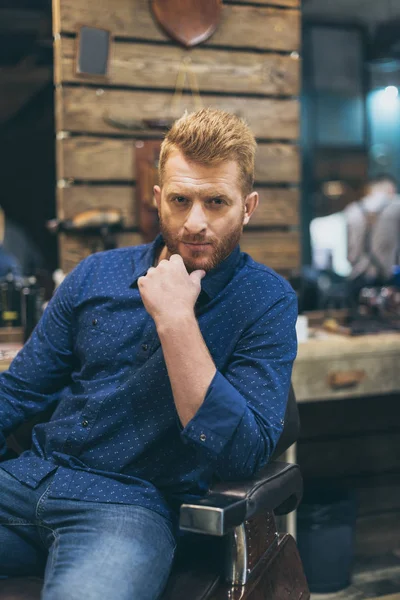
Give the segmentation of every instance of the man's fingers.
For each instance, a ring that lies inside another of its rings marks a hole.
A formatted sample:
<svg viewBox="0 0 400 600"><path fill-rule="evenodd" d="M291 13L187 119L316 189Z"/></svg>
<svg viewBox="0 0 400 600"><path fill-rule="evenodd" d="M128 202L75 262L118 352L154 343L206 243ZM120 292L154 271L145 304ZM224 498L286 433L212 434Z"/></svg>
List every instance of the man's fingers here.
<svg viewBox="0 0 400 600"><path fill-rule="evenodd" d="M203 270L195 270L197 271L193 271L190 275L190 277L194 282L199 283L206 274L207 273Z"/></svg>
<svg viewBox="0 0 400 600"><path fill-rule="evenodd" d="M181 256L178 254L172 254L169 260L172 262L181 263L183 264L183 260Z"/></svg>

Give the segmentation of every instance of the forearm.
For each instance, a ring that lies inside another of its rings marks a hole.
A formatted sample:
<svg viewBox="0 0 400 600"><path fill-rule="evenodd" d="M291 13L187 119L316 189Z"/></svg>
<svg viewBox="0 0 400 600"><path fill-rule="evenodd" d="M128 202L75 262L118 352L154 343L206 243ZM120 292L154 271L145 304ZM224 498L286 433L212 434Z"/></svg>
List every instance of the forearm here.
<svg viewBox="0 0 400 600"><path fill-rule="evenodd" d="M211 382L216 372L216 368L203 338L194 314L186 313L169 319L156 322L157 330L160 340L175 402L177 412L183 427L194 417L203 402Z"/></svg>

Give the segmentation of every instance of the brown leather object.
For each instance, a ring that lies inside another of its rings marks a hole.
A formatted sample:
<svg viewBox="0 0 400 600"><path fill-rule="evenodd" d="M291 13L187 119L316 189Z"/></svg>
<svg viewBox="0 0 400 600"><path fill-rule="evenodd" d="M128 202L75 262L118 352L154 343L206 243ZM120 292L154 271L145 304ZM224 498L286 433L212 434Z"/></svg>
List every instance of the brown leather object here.
<svg viewBox="0 0 400 600"><path fill-rule="evenodd" d="M339 390L357 386L366 376L365 370L358 369L358 370L341 371L333 372L328 374L328 383L331 388Z"/></svg>
<svg viewBox="0 0 400 600"><path fill-rule="evenodd" d="M221 10L221 0L151 0L151 5L153 13L158 22L170 37L187 47L191 47L199 44L205 41L213 34L217 27L219 21Z"/></svg>
<svg viewBox="0 0 400 600"><path fill-rule="evenodd" d="M153 187L158 183L158 161L161 145L161 141L157 140L140 140L136 142L135 156L136 166L136 191L137 219L142 236L145 243L151 242L159 232L159 223L157 206L154 201Z"/></svg>
<svg viewBox="0 0 400 600"><path fill-rule="evenodd" d="M122 217L121 210L110 208L108 209L92 209L81 212L77 214L71 219L63 220L53 219L47 222L47 227L51 232L66 231L73 231L83 229L98 229L102 227L111 227L119 225L122 225Z"/></svg>

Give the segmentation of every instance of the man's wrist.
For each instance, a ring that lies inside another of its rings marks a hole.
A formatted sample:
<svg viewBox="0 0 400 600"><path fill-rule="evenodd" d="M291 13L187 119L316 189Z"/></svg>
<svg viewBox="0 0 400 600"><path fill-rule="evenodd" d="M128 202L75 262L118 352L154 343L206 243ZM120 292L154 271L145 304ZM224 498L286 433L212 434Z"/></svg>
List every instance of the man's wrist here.
<svg viewBox="0 0 400 600"><path fill-rule="evenodd" d="M166 333L174 330L186 328L192 324L197 322L194 312L194 310L183 309L181 310L176 310L172 313L163 313L156 316L154 318L155 323L158 334Z"/></svg>

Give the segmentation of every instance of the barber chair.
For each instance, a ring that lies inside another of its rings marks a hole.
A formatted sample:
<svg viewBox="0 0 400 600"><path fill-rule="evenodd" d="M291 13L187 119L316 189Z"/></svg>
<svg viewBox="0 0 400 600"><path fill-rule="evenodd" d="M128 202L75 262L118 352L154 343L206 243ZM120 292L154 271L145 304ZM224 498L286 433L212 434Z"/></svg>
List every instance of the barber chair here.
<svg viewBox="0 0 400 600"><path fill-rule="evenodd" d="M298 466L276 460L296 441L299 433L299 415L294 394L291 388L285 416L284 429L271 462L252 479L235 483L219 483L213 486L205 497L180 507L180 528L184 533L178 545L174 566L165 590L160 600L308 600L310 595L295 541L288 533L278 533L275 516L285 515L296 509L302 497L302 479ZM0 581L0 600L39 600L42 582L39 578L25 577ZM15 438L11 443L15 446Z"/></svg>

